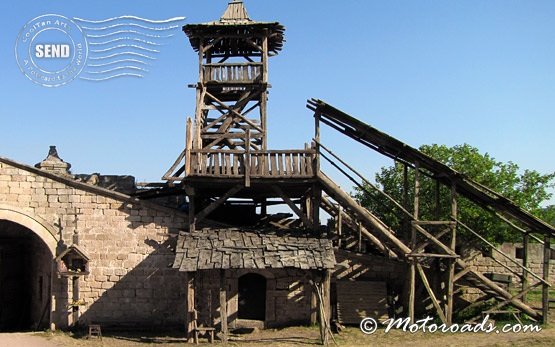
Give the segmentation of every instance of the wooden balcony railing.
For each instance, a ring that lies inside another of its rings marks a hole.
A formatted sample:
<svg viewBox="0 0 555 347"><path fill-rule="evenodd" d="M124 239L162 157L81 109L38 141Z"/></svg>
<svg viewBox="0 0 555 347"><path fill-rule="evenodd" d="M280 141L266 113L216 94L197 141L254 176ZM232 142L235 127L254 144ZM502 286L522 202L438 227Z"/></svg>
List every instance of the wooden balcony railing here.
<svg viewBox="0 0 555 347"><path fill-rule="evenodd" d="M284 177L303 178L314 177L314 171L313 165L315 154L314 149L298 150L278 150L256 151L248 152L240 150L192 150L189 158L190 162L190 170L188 176L221 177L238 178L242 177L251 178L280 178Z"/></svg>
<svg viewBox="0 0 555 347"><path fill-rule="evenodd" d="M263 63L209 63L202 66L203 76L203 82L207 83L211 82L230 83L235 83L252 82L262 80Z"/></svg>

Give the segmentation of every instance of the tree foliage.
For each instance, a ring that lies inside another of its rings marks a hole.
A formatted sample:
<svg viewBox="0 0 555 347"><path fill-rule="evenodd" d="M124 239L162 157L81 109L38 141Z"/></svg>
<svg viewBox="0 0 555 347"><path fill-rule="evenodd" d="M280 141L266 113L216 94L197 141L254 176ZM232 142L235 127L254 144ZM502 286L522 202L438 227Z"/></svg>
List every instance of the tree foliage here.
<svg viewBox="0 0 555 347"><path fill-rule="evenodd" d="M555 206L541 207L552 195L549 189L554 187L555 173L542 174L532 170L520 171L518 165L512 162L499 162L487 154L481 154L478 149L467 144L450 147L435 144L419 147L422 152L474 180L501 194L526 210L549 222L555 222ZM518 242L522 240L522 236L496 217L471 201L459 196L457 200L458 206L458 219L493 243L510 242ZM450 202L450 189L442 185L437 187L435 181L421 174L421 186L419 216L423 220L449 220L451 211ZM403 230L403 214L373 189L365 185L364 189L356 188L355 196L359 201L395 230ZM401 204L405 197L403 190L403 164L397 164L389 167L383 167L375 176L375 184ZM414 188L414 170L408 169L408 188L406 196L407 210L413 212ZM458 240L473 242L476 238L459 227Z"/></svg>

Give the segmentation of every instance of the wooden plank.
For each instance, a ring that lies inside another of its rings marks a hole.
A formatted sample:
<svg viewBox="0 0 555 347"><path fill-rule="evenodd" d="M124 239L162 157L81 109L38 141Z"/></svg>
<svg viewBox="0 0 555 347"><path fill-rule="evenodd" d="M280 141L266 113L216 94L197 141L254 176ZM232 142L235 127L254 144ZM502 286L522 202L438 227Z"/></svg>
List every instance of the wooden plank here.
<svg viewBox="0 0 555 347"><path fill-rule="evenodd" d="M271 176L277 177L278 175L279 177L279 172L278 170L276 156L278 156L274 153L270 153L269 156L270 156L271 166L271 171L270 169Z"/></svg>
<svg viewBox="0 0 555 347"><path fill-rule="evenodd" d="M290 154L287 153L286 152L285 157L286 176L291 176L292 174L291 161Z"/></svg>
<svg viewBox="0 0 555 347"><path fill-rule="evenodd" d="M279 174L280 176L284 176L285 174L284 170L283 153L278 153L278 162Z"/></svg>
<svg viewBox="0 0 555 347"><path fill-rule="evenodd" d="M237 176L240 174L239 159L240 155L237 154L233 154L233 163L232 167L233 167L232 171L232 175Z"/></svg>
<svg viewBox="0 0 555 347"><path fill-rule="evenodd" d="M296 174L300 174L299 168L298 155L300 154L296 153L294 154L292 154L293 161L292 163L293 167L293 171L291 172L295 175Z"/></svg>
<svg viewBox="0 0 555 347"><path fill-rule="evenodd" d="M228 175L232 175L231 162L230 154L228 153L224 153L225 163L225 174Z"/></svg>
<svg viewBox="0 0 555 347"><path fill-rule="evenodd" d="M208 154L204 153L202 153L203 154L200 154L201 159L200 163L201 165L201 174L205 175L206 174L208 169L207 170Z"/></svg>
<svg viewBox="0 0 555 347"><path fill-rule="evenodd" d="M214 158L214 169L213 173L215 176L219 176L221 173L221 169L219 157L221 155L218 153L216 153L211 156Z"/></svg>

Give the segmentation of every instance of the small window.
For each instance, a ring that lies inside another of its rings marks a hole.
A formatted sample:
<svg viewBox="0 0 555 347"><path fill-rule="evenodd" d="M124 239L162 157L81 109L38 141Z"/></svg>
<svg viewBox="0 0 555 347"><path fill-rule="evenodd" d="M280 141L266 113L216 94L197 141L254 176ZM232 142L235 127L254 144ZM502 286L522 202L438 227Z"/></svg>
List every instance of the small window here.
<svg viewBox="0 0 555 347"><path fill-rule="evenodd" d="M516 247L515 250L515 258L518 259L523 259L524 255L524 248L522 247Z"/></svg>

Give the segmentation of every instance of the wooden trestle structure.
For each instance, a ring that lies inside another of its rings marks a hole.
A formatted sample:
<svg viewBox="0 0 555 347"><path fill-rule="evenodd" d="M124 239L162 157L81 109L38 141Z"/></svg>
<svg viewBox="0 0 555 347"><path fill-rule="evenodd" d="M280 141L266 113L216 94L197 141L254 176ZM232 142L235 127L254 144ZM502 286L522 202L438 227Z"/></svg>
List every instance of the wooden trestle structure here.
<svg viewBox="0 0 555 347"><path fill-rule="evenodd" d="M241 2L233 1L219 21L203 24L186 25L184 29L199 57L199 80L196 86L196 111L194 120L187 119L185 148L163 178L169 183L157 193L185 194L188 200L189 232L219 208L238 202L260 208L260 215L264 216L269 203L279 199L291 209L308 229L317 234L321 232L319 212L321 208L335 218L338 225L337 246L342 247L341 239L349 236L347 230L359 236L358 245L364 239L385 256L406 262L408 269L406 293L406 312L413 321L416 314L416 291L418 280L422 284L439 318L446 324L451 324L456 310L454 298L460 285L478 287L483 293L483 300L494 298L498 300L497 309L510 305L536 320L547 321L548 307L550 241L555 229L517 206L509 200L396 139L391 137L319 100L309 100L307 107L315 113L315 135L311 144L302 149L272 150L267 149L266 107L268 88L268 58L282 49L284 28L278 23L263 23L250 20ZM524 261L520 263L511 258L523 270L516 275L522 279L519 293L512 294L465 262L457 252L457 229L464 228L491 247L478 231L471 230L457 216L457 196L462 196L495 215L523 235ZM373 185L324 145L320 138L320 127L323 123L373 150L402 164L405 169L405 193L408 186L407 170L414 170L414 208L409 211L407 201L396 201ZM393 204L393 208L410 226L408 235L401 230L394 230L358 203L319 169L321 159L329 161L357 185L374 188ZM424 175L447 187L450 193L450 218L443 220L420 220L420 181ZM535 274L528 268L526 253L530 237L544 244L544 274ZM523 300L526 293L540 286L544 289L541 311L532 307ZM432 285L428 277L430 266L442 264L443 285Z"/></svg>

